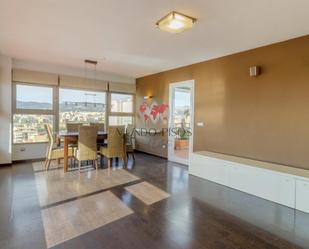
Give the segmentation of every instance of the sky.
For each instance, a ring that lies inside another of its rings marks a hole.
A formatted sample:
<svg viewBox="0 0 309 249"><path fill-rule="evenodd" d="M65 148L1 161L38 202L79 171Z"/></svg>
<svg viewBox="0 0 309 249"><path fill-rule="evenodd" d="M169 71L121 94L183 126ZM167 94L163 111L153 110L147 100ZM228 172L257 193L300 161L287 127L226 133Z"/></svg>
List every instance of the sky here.
<svg viewBox="0 0 309 249"><path fill-rule="evenodd" d="M176 108L178 106L190 106L190 93L182 92L176 90L175 95L175 104Z"/></svg>
<svg viewBox="0 0 309 249"><path fill-rule="evenodd" d="M18 101L33 102L52 103L53 94L52 93L52 88L46 87L41 87L25 85L17 85L16 94L16 98ZM91 102L105 102L105 93L101 92L95 92L78 90L66 89L60 89L59 96L61 102L69 101L84 102L84 101ZM95 93L95 96L91 95ZM84 94L87 93L87 95Z"/></svg>
<svg viewBox="0 0 309 249"><path fill-rule="evenodd" d="M52 88L47 87L43 87L24 85L17 85L16 94L16 99L19 101L32 102L37 102L48 103L52 104ZM68 101L77 102L82 102L86 101L88 102L105 103L105 93L101 92L95 92L79 90L65 89L60 89L59 95L60 103ZM175 95L175 102L176 106L190 106L190 94L185 92L176 90ZM119 94L113 94L115 98L120 98L126 96ZM89 95L85 95L86 92ZM94 96L90 94L96 94Z"/></svg>

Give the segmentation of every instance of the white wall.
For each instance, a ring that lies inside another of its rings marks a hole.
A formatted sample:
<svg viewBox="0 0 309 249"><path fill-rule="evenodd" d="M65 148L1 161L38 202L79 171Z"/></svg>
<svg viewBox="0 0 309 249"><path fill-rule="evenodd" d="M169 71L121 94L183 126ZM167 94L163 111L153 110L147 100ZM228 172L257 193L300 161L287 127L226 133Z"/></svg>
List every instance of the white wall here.
<svg viewBox="0 0 309 249"><path fill-rule="evenodd" d="M38 144L17 144L13 145L12 152L12 160L15 161L21 160L38 159L45 158L47 147L47 143L40 143Z"/></svg>
<svg viewBox="0 0 309 249"><path fill-rule="evenodd" d="M0 164L4 164L11 163L12 159L11 144L11 114L12 116L11 110L12 108L11 103L12 89L11 76L12 62L11 58L6 56L0 55Z"/></svg>

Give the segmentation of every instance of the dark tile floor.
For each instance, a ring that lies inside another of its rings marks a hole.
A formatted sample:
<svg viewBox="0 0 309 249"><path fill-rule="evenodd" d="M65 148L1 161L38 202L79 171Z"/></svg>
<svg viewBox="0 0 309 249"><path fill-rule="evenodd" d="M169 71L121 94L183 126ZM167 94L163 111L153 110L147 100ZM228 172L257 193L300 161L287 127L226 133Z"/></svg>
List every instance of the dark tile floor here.
<svg viewBox="0 0 309 249"><path fill-rule="evenodd" d="M223 186L188 175L186 167L155 157L143 154L137 154L135 165L130 160L127 171L171 194L169 198L148 206L125 190L126 185L117 186L109 189L112 193L122 200L134 213L116 221L108 224L58 245L53 248L94 248L113 248L117 249L128 248L158 249L171 248L175 249L188 248L242 248L246 249L255 248L309 248L309 215ZM46 245L40 207L35 182L33 169L31 162L0 168L0 248L45 249Z"/></svg>

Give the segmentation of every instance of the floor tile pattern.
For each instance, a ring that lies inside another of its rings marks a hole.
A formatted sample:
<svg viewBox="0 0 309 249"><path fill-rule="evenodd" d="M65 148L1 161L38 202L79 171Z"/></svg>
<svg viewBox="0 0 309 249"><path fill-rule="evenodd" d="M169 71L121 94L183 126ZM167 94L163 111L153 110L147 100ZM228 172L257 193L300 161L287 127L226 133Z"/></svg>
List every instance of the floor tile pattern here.
<svg viewBox="0 0 309 249"><path fill-rule="evenodd" d="M145 203L145 204L150 205L156 202L160 201L169 197L170 195L166 192L162 190L147 182L144 182L140 183L125 187L126 190L139 199Z"/></svg>
<svg viewBox="0 0 309 249"><path fill-rule="evenodd" d="M133 211L129 208L110 191L106 191L101 193L93 195L73 201L52 207L44 209L41 211L47 247L50 248L56 245L102 226L117 220L133 213Z"/></svg>
<svg viewBox="0 0 309 249"><path fill-rule="evenodd" d="M48 171L40 170L37 169L41 166L37 163L33 164L35 172L35 179L40 205L43 206L55 204L62 201L109 188L138 180L140 179L136 176L123 169L107 170L107 169L95 171L91 169L79 173L77 170L66 173L63 172L63 168L52 168Z"/></svg>

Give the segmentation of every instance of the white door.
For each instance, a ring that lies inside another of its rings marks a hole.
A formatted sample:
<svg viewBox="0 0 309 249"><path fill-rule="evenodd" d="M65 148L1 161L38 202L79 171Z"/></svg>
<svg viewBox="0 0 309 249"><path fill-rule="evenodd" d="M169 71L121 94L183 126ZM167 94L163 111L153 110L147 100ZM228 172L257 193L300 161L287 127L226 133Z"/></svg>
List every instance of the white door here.
<svg viewBox="0 0 309 249"><path fill-rule="evenodd" d="M169 127L168 156L168 160L188 165L188 161L189 153L193 151L193 135L194 113L194 80L185 81L176 83L171 83L169 87L169 105L170 109L169 116Z"/></svg>

